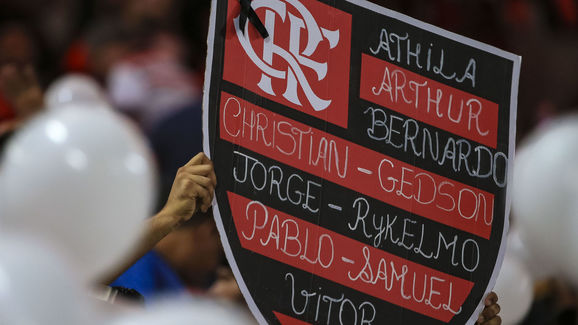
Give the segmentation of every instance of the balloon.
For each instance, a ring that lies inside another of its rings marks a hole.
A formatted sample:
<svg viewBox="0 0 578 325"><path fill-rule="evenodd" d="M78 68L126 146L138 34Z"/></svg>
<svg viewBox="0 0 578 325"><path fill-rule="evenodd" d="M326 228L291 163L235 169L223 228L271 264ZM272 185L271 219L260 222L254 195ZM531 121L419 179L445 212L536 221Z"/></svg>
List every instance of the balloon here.
<svg viewBox="0 0 578 325"><path fill-rule="evenodd" d="M93 280L119 262L137 241L154 200L153 190L155 178L151 156L148 148L134 126L111 110L93 110L85 104L76 104L57 110L47 112L33 120L15 135L5 149L4 158L0 165L0 229L30 232L58 245L71 259L85 280Z"/></svg>
<svg viewBox="0 0 578 325"><path fill-rule="evenodd" d="M108 107L106 97L103 91L96 81L86 75L76 74L69 74L58 79L49 86L45 94L45 99L46 105L49 110L59 109L63 107L63 105L77 103L92 103L91 107L102 108Z"/></svg>
<svg viewBox="0 0 578 325"><path fill-rule="evenodd" d="M526 266L515 255L506 253L494 290L497 294L499 298L498 302L501 308L500 315L503 325L514 325L521 321L528 312L533 300L533 282Z"/></svg>
<svg viewBox="0 0 578 325"><path fill-rule="evenodd" d="M578 115L562 117L537 131L520 147L515 164L513 191L513 209L523 242L527 245L529 252L535 259L554 266L558 273L562 271L568 275L574 275L578 262L578 248L575 244L575 235L578 231L578 207L576 203L578 196L578 154Z"/></svg>
<svg viewBox="0 0 578 325"><path fill-rule="evenodd" d="M96 315L89 305L87 297L83 295L77 278L70 272L61 256L48 248L46 244L22 237L4 236L0 241L0 324L60 325L65 324L96 324Z"/></svg>
<svg viewBox="0 0 578 325"><path fill-rule="evenodd" d="M520 233L517 227L515 226L509 229L507 248L507 254L513 254L517 258L524 263L530 273L531 278L534 280L541 280L556 275L559 270L550 263L542 256L538 256L528 249L528 246L521 237Z"/></svg>
<svg viewBox="0 0 578 325"><path fill-rule="evenodd" d="M257 323L248 316L247 312L243 312L233 305L219 304L213 301L196 298L190 299L178 299L162 301L151 305L145 310L124 315L111 321L109 325L159 325L157 324L170 325L208 324L215 325L251 325Z"/></svg>
<svg viewBox="0 0 578 325"><path fill-rule="evenodd" d="M578 232L578 202L573 202L573 214L566 226L559 239L559 244L562 248L559 254L559 264L561 264L561 268L564 279L570 281L574 286L578 286L578 239L576 235ZM578 191L576 195L578 199Z"/></svg>

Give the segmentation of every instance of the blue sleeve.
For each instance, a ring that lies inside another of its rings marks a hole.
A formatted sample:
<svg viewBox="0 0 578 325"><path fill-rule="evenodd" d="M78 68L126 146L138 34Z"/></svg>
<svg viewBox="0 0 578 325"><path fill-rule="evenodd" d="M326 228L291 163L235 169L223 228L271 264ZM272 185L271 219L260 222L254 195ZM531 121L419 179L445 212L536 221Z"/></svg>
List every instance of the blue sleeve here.
<svg viewBox="0 0 578 325"><path fill-rule="evenodd" d="M149 252L139 260L112 283L111 286L118 286L136 290L148 300L154 295L157 286L155 282L154 258Z"/></svg>

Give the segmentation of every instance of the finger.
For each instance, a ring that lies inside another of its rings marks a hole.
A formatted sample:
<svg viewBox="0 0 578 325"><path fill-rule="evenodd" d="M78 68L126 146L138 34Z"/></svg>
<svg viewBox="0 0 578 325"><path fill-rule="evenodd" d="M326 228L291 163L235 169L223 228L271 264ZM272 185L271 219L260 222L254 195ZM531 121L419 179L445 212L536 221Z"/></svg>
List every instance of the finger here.
<svg viewBox="0 0 578 325"><path fill-rule="evenodd" d="M204 165L211 165L213 168L213 169L209 175L209 176L213 181L213 182L216 187L217 181L216 175L214 171L214 167L214 166L212 161L203 153L202 158L203 158L202 163Z"/></svg>
<svg viewBox="0 0 578 325"><path fill-rule="evenodd" d="M183 172L187 174L196 175L208 176L212 171L213 173L213 169L212 165L193 165L189 166L185 166L180 168L181 172Z"/></svg>
<svg viewBox="0 0 578 325"><path fill-rule="evenodd" d="M500 316L497 316L483 323L482 325L500 325L502 324L502 320L501 320Z"/></svg>
<svg viewBox="0 0 578 325"><path fill-rule="evenodd" d="M210 178L216 188L217 182L217 180L216 175L213 167L212 169L208 176Z"/></svg>
<svg viewBox="0 0 578 325"><path fill-rule="evenodd" d="M177 175L178 178L187 179L196 176L201 176L207 178L212 188L216 188L216 183L215 176L213 172L211 172L210 167L200 167L205 165L195 166L186 168L182 168ZM210 186L203 179L203 185Z"/></svg>
<svg viewBox="0 0 578 325"><path fill-rule="evenodd" d="M483 315L484 314L480 313L476 322L476 325L480 325L481 324L486 320Z"/></svg>
<svg viewBox="0 0 578 325"><path fill-rule="evenodd" d="M209 191L214 190L214 185L211 179L208 177L200 175L192 174L187 174L188 178L192 180L193 182L198 184L209 190Z"/></svg>
<svg viewBox="0 0 578 325"><path fill-rule="evenodd" d="M197 208L201 207L201 210L205 209L206 206L210 205L210 200L207 198L210 198L210 193L208 189L196 183L193 183L188 192L183 194L187 195L186 196L195 201Z"/></svg>
<svg viewBox="0 0 578 325"><path fill-rule="evenodd" d="M200 200L203 208L208 208L211 204L213 195L215 188L210 178L198 175L187 175L187 178L185 179L186 185L184 185L191 189L183 194L192 199L196 200ZM203 189L202 191L197 187L201 187ZM208 199L207 199L202 196L208 196Z"/></svg>
<svg viewBox="0 0 578 325"><path fill-rule="evenodd" d="M189 162L184 165L187 166L192 166L202 164L203 161L206 157L204 153L202 152L200 152L192 158Z"/></svg>
<svg viewBox="0 0 578 325"><path fill-rule="evenodd" d="M201 208L202 212L206 212L211 205L212 203L212 195L213 191L206 188L203 188L203 190L199 190L199 194L200 194L198 198L201 200Z"/></svg>
<svg viewBox="0 0 578 325"><path fill-rule="evenodd" d="M501 308L500 308L499 304L495 304L485 308L482 312L482 314L484 317L484 318L488 320L493 318L494 317L499 313Z"/></svg>
<svg viewBox="0 0 578 325"><path fill-rule="evenodd" d="M204 208L208 208L211 205L212 201L212 193L214 193L214 189L211 187L205 187L196 182L192 182L191 189L189 193L190 197L196 200L201 202L201 206Z"/></svg>
<svg viewBox="0 0 578 325"><path fill-rule="evenodd" d="M216 175L214 171L214 166L213 162L205 155L204 154L203 164L206 165L211 165L213 168L213 169L210 174L209 177L211 177L216 187L217 182Z"/></svg>
<svg viewBox="0 0 578 325"><path fill-rule="evenodd" d="M203 153L203 158L202 163L205 164L211 164L212 166L213 162L206 156L207 155Z"/></svg>
<svg viewBox="0 0 578 325"><path fill-rule="evenodd" d="M496 293L494 292L490 292L486 298L485 298L484 302L485 306L490 306L498 302L498 297Z"/></svg>

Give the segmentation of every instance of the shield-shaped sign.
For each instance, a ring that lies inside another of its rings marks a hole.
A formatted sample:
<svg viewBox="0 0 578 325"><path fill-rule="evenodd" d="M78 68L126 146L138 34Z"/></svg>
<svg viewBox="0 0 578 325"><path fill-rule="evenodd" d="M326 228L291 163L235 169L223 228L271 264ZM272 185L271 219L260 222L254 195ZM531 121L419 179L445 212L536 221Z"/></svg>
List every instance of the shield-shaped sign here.
<svg viewBox="0 0 578 325"><path fill-rule="evenodd" d="M204 148L214 162L219 184L216 190L215 217L228 258L244 296L257 319L264 324L473 324L482 308L481 300L492 288L500 268L508 224L511 165L513 159L517 87L521 58L361 0L212 0L204 99Z"/></svg>

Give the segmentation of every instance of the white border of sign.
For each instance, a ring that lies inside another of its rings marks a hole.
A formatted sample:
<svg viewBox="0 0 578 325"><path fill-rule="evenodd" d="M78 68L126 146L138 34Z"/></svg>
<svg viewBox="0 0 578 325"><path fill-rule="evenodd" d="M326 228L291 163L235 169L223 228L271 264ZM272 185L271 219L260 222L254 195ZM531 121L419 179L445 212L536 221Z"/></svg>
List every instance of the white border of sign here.
<svg viewBox="0 0 578 325"><path fill-rule="evenodd" d="M207 44L207 53L203 91L202 113L203 133L203 150L207 156L211 159L209 138L208 111L210 89L213 55L214 39L216 24L216 18L217 0L211 0L211 8ZM256 319L261 325L266 325L267 323L254 301L241 275L228 240L227 233L224 228L217 202L215 196L212 203L213 213L220 236L223 248L232 271L249 308Z"/></svg>
<svg viewBox="0 0 578 325"><path fill-rule="evenodd" d="M521 62L521 57L514 54L443 29L380 6L365 0L344 0L353 4L393 18L444 37L504 58L513 62L513 70L510 109L510 131L508 163L508 184L506 196L506 210L501 244L498 256L491 278L485 291L484 297L489 294L495 285L505 255L511 205L511 186L513 178L513 163L515 155L515 142L519 77ZM216 23L216 0L212 0L207 45L208 50L206 61L205 79L203 90L203 150L210 159L210 154L208 110L213 56L214 38ZM263 325L268 324L256 305L241 275L230 246L215 197L213 201L213 212L220 235L225 253L242 293L251 311L259 323ZM472 325L477 321L478 317L484 306L482 299L466 325Z"/></svg>

